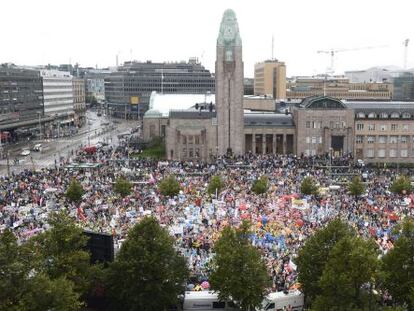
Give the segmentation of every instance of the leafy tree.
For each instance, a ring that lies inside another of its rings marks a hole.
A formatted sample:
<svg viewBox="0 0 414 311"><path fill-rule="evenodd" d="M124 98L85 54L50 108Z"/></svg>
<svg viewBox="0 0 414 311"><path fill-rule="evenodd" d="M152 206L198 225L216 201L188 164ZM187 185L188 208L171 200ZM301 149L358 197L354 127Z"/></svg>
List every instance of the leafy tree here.
<svg viewBox="0 0 414 311"><path fill-rule="evenodd" d="M255 180L252 187L252 191L258 195L267 192L269 186L268 185L268 180L267 176L261 176L259 179Z"/></svg>
<svg viewBox="0 0 414 311"><path fill-rule="evenodd" d="M353 237L347 236L338 241L333 247L329 254L323 273L319 281L319 285L322 291L317 295L311 309L315 311L332 310L364 310L368 307L369 301L369 291L361 289L363 285L368 284L373 281L378 265L378 258L377 249L375 243L371 241L366 241L359 237Z"/></svg>
<svg viewBox="0 0 414 311"><path fill-rule="evenodd" d="M414 262L413 258L414 250L414 219L406 219L397 230L399 229L399 236L394 244L394 248L389 251L383 258L382 263L382 286L390 292L395 301L401 304L405 303L409 306L409 310L414 310L414 303L413 299L414 295Z"/></svg>
<svg viewBox="0 0 414 311"><path fill-rule="evenodd" d="M360 178L361 177L356 176L351 180L353 181L349 184L348 188L351 194L355 196L359 196L363 194L365 190L365 187Z"/></svg>
<svg viewBox="0 0 414 311"><path fill-rule="evenodd" d="M185 258L178 254L174 246L174 240L165 228L161 228L157 220L151 217L146 217L129 231L127 239L123 244L114 262L109 267L107 282L107 286L113 310L163 310L171 304L177 302L177 296L184 288L183 284L188 276L188 271Z"/></svg>
<svg viewBox="0 0 414 311"><path fill-rule="evenodd" d="M0 310L25 311L62 310L78 310L81 306L79 299L79 294L73 291L73 283L63 277L53 280L43 273L37 273L41 270L39 264L41 261L36 260L36 251L33 244L29 243L18 245L17 240L11 231L6 230L0 237Z"/></svg>
<svg viewBox="0 0 414 311"><path fill-rule="evenodd" d="M301 184L301 193L305 195L316 195L318 192L318 188L313 179L313 178L309 177L309 176L304 178Z"/></svg>
<svg viewBox="0 0 414 311"><path fill-rule="evenodd" d="M82 199L82 197L84 193L84 190L82 186L76 179L72 179L71 183L70 183L66 193L67 198L72 202L76 203L77 205Z"/></svg>
<svg viewBox="0 0 414 311"><path fill-rule="evenodd" d="M6 230L3 234L0 234L0 311L7 310L21 310L21 301L26 285L28 274L31 268L30 263L24 261L25 256L23 256L21 247L18 246L16 237L14 235L10 230Z"/></svg>
<svg viewBox="0 0 414 311"><path fill-rule="evenodd" d="M179 193L180 189L180 185L179 183L173 175L170 175L162 180L159 184L159 189L161 193L165 196L169 196L170 197L175 196Z"/></svg>
<svg viewBox="0 0 414 311"><path fill-rule="evenodd" d="M406 176L399 176L393 183L390 188L391 192L398 194L409 193L410 193L412 188L410 179Z"/></svg>
<svg viewBox="0 0 414 311"><path fill-rule="evenodd" d="M40 274L30 279L29 290L24 293L22 300L24 306L25 306L24 310L37 311L51 310L62 311L73 311L78 310L82 307L82 303L79 301L80 295L74 291L73 282L61 277L52 280L46 275Z"/></svg>
<svg viewBox="0 0 414 311"><path fill-rule="evenodd" d="M224 187L224 184L220 176L218 175L216 175L212 177L209 185L208 186L207 191L208 193L213 195L217 193L218 194L221 192Z"/></svg>
<svg viewBox="0 0 414 311"><path fill-rule="evenodd" d="M53 280L64 277L74 283L74 290L81 295L86 293L89 289L91 276L90 255L85 249L87 241L87 237L83 234L83 230L75 224L75 222L63 213L50 214L48 222L51 226L50 230L46 231L31 239L32 249L37 251L38 267L38 271L43 273Z"/></svg>
<svg viewBox="0 0 414 311"><path fill-rule="evenodd" d="M215 244L214 248L215 256L212 262L212 272L210 278L212 289L218 291L220 299L224 301L228 300L232 300L241 307L242 310L253 310L261 304L266 288L269 284L269 279L268 274L260 253L251 243L249 239L250 225L248 222L243 222L240 228L227 227L223 230L220 238Z"/></svg>
<svg viewBox="0 0 414 311"><path fill-rule="evenodd" d="M125 197L129 195L131 192L132 184L127 180L123 177L119 177L116 181L114 187L114 191L120 195L121 197Z"/></svg>
<svg viewBox="0 0 414 311"><path fill-rule="evenodd" d="M353 233L350 228L339 219L335 219L329 223L326 227L319 230L312 236L306 240L305 245L300 249L297 261L297 265L299 273L298 278L307 300L312 301L321 291L320 281L329 257L329 253L333 249L337 242L346 237L353 236Z"/></svg>

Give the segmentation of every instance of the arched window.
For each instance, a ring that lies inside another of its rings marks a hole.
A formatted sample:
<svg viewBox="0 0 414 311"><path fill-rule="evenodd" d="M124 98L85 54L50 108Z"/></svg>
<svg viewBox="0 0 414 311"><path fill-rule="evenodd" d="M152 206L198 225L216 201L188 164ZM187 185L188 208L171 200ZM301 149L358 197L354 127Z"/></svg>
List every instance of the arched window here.
<svg viewBox="0 0 414 311"><path fill-rule="evenodd" d="M366 118L366 116L364 112L360 112L357 114L357 118Z"/></svg>
<svg viewBox="0 0 414 311"><path fill-rule="evenodd" d="M390 117L395 119L400 117L400 114L398 112L394 112L390 115L392 116Z"/></svg>
<svg viewBox="0 0 414 311"><path fill-rule="evenodd" d="M383 112L380 114L380 118L386 119L387 117L388 119L388 113Z"/></svg>
<svg viewBox="0 0 414 311"><path fill-rule="evenodd" d="M368 118L376 118L377 114L376 116L376 113L372 112L368 114Z"/></svg>
<svg viewBox="0 0 414 311"><path fill-rule="evenodd" d="M402 118L407 119L411 118L411 114L409 112L405 112L403 113L402 114Z"/></svg>

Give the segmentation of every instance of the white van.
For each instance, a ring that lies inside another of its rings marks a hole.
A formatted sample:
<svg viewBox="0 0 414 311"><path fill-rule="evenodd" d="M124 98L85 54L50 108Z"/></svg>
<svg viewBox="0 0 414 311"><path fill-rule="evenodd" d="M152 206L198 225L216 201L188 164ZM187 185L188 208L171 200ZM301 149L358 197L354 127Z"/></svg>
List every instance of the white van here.
<svg viewBox="0 0 414 311"><path fill-rule="evenodd" d="M289 308L289 305L293 311L302 311L304 307L304 295L298 290L294 290L287 293L281 292L276 292L268 294L263 301L261 311L282 311L284 307Z"/></svg>
<svg viewBox="0 0 414 311"><path fill-rule="evenodd" d="M218 299L218 294L212 291L186 291L184 298L183 311L191 311L195 310L200 311L217 311L221 310L232 311L238 310L234 305L234 303L230 302L223 302Z"/></svg>

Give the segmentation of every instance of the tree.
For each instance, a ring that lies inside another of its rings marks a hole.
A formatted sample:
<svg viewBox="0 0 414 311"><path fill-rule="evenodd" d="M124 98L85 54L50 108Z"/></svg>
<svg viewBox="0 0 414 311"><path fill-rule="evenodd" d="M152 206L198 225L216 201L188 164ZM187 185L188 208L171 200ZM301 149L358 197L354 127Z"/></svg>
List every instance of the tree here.
<svg viewBox="0 0 414 311"><path fill-rule="evenodd" d="M409 306L409 310L414 310L414 302L412 298L414 297L414 262L413 258L414 250L414 219L407 219L397 228L395 233L399 235L398 239L394 242L394 248L392 249L383 257L381 273L382 277L382 286L390 292L395 301L401 304L405 303Z"/></svg>
<svg viewBox="0 0 414 311"><path fill-rule="evenodd" d="M48 221L51 226L49 230L31 239L32 249L37 250L37 270L46 275L53 280L64 277L68 280L73 282L75 291L81 295L86 293L89 289L91 276L90 255L85 249L87 241L87 237L83 234L83 230L75 224L73 220L62 212L51 214Z"/></svg>
<svg viewBox="0 0 414 311"><path fill-rule="evenodd" d="M369 293L371 286L364 291L363 285L372 284L378 267L378 258L377 248L374 242L370 241L366 241L359 237L346 236L337 242L333 247L328 256L326 264L319 282L321 290L312 304L312 310L316 311L333 310L365 310L371 302L369 300Z"/></svg>
<svg viewBox="0 0 414 311"><path fill-rule="evenodd" d="M72 179L71 183L70 183L66 193L67 198L72 202L76 203L77 205L82 199L82 197L84 193L84 190L82 186L76 179Z"/></svg>
<svg viewBox="0 0 414 311"><path fill-rule="evenodd" d="M0 234L0 311L7 310L21 310L21 300L26 287L29 272L31 269L30 262L25 262L21 247L17 244L17 240L13 233L9 230L5 230L3 234Z"/></svg>
<svg viewBox="0 0 414 311"><path fill-rule="evenodd" d="M390 188L391 192L398 194L410 193L412 188L410 179L406 176L402 176L404 175L400 176L392 183L392 184Z"/></svg>
<svg viewBox="0 0 414 311"><path fill-rule="evenodd" d="M79 310L83 305L80 301L80 295L74 291L73 282L70 281L63 277L51 280L47 275L40 274L30 279L30 283L22 298L23 305L25 306L24 310L37 311L51 310L62 311L72 311Z"/></svg>
<svg viewBox="0 0 414 311"><path fill-rule="evenodd" d="M170 175L162 180L159 184L159 189L162 195L163 194L164 196L168 196L170 197L175 196L179 193L180 189L180 185L179 183L173 175Z"/></svg>
<svg viewBox="0 0 414 311"><path fill-rule="evenodd" d="M359 196L363 194L365 190L365 187L361 180L359 176L355 176L352 180L351 184L350 182L348 188L351 194L355 196L355 197Z"/></svg>
<svg viewBox="0 0 414 311"><path fill-rule="evenodd" d="M345 237L352 236L354 235L350 228L339 219L335 219L329 223L326 227L319 230L312 236L307 239L303 247L299 250L299 254L297 260L297 265L299 273L298 279L308 301L312 301L321 291L321 287L319 281L321 278L329 257L329 254L338 241Z"/></svg>
<svg viewBox="0 0 414 311"><path fill-rule="evenodd" d="M255 180L252 186L252 191L256 194L258 195L267 192L269 186L268 185L268 180L267 176L261 176L260 178Z"/></svg>
<svg viewBox="0 0 414 311"><path fill-rule="evenodd" d="M41 272L39 266L40 260L36 260L36 250L33 243L18 245L17 240L11 231L6 230L0 237L0 310L25 311L62 310L78 310L82 305L79 299L79 294L73 291L73 283L63 277L52 281L48 276Z"/></svg>
<svg viewBox="0 0 414 311"><path fill-rule="evenodd" d="M215 255L212 262L212 272L209 279L213 290L218 291L220 299L224 301L228 300L232 300L241 307L242 310L253 310L262 303L266 288L269 284L269 277L260 253L251 243L249 239L250 229L250 224L244 221L238 229L231 227L226 227L222 232L221 236L215 244L214 249Z"/></svg>
<svg viewBox="0 0 414 311"><path fill-rule="evenodd" d="M304 178L301 184L301 193L305 195L316 195L318 192L318 188L313 179L313 178L309 177L309 176Z"/></svg>
<svg viewBox="0 0 414 311"><path fill-rule="evenodd" d="M174 240L169 234L167 230L161 227L155 218L149 217L145 217L130 230L127 238L123 244L114 262L108 267L107 287L111 301L111 305L114 310L165 310L166 307L177 302L177 295L184 290L184 283L188 276L188 271L185 258L180 255L174 247Z"/></svg>
<svg viewBox="0 0 414 311"><path fill-rule="evenodd" d="M208 186L207 191L209 194L213 195L217 193L218 194L221 192L224 187L224 184L220 176L218 175L214 175L216 176L212 176L210 183Z"/></svg>
<svg viewBox="0 0 414 311"><path fill-rule="evenodd" d="M114 191L120 195L121 197L125 197L131 193L132 184L127 180L123 177L119 177L116 181L114 187Z"/></svg>

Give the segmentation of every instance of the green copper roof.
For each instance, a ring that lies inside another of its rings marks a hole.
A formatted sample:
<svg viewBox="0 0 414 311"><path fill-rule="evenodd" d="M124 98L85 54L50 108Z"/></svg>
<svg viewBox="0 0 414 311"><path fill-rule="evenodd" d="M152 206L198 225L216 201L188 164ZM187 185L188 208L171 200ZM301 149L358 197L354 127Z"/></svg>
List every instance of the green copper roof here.
<svg viewBox="0 0 414 311"><path fill-rule="evenodd" d="M224 12L220 26L219 35L217 41L217 46L241 46L242 42L240 37L238 24L235 12L230 9L228 9Z"/></svg>

